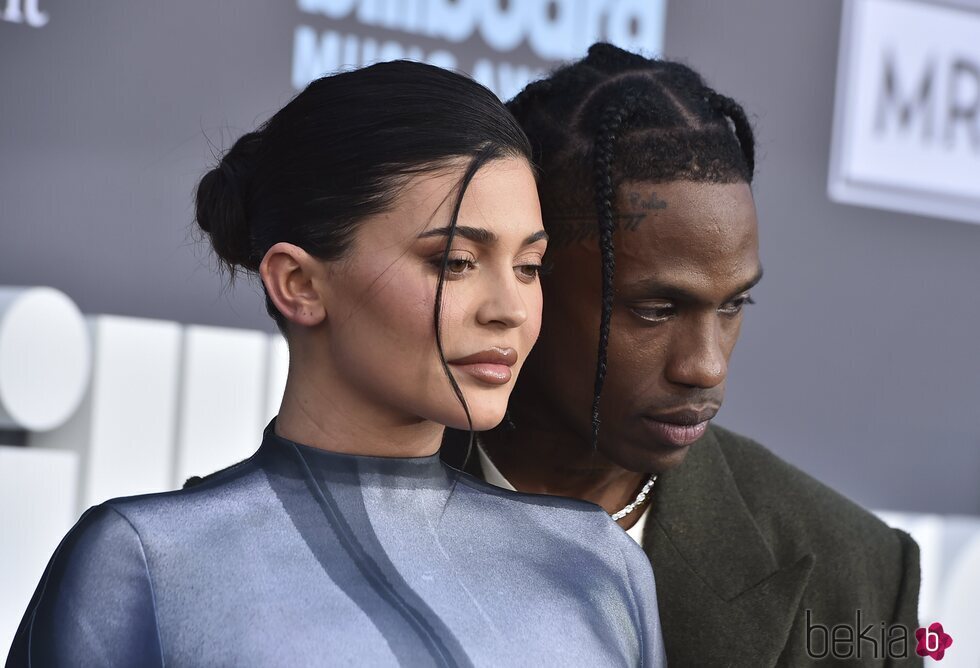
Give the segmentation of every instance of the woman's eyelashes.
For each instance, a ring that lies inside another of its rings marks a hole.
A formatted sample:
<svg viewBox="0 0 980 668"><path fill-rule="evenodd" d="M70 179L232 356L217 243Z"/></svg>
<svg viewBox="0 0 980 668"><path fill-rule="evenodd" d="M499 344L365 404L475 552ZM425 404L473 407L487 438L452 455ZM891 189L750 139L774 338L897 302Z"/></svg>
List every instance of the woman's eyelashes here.
<svg viewBox="0 0 980 668"><path fill-rule="evenodd" d="M451 250L445 258L442 254L430 259L429 263L435 270L437 274L441 269L445 259L445 280L458 280L477 268L478 265L476 259L473 255L463 251Z"/></svg>
<svg viewBox="0 0 980 668"><path fill-rule="evenodd" d="M546 275L550 270L550 263L543 262L540 257L536 256L535 257L519 260L519 264L515 265L514 269L520 279L527 283L531 283L539 279L542 275Z"/></svg>
<svg viewBox="0 0 980 668"><path fill-rule="evenodd" d="M538 277L549 275L552 271L554 267L554 263L546 257L542 258L538 267Z"/></svg>
<svg viewBox="0 0 980 668"><path fill-rule="evenodd" d="M669 301L661 303L631 306L629 310L635 315L643 320L653 323L665 322L677 313L677 306ZM717 309L718 314L729 317L735 317L741 313L745 305L755 303L750 294L744 294L727 302Z"/></svg>
<svg viewBox="0 0 980 668"><path fill-rule="evenodd" d="M450 250L446 259L445 280L459 280L480 268L481 264L474 255L466 251ZM544 264L539 256L519 258L515 261L513 269L520 281L527 283L534 283L540 276L548 271L549 267ZM442 254L427 261L437 273L441 269L443 261Z"/></svg>

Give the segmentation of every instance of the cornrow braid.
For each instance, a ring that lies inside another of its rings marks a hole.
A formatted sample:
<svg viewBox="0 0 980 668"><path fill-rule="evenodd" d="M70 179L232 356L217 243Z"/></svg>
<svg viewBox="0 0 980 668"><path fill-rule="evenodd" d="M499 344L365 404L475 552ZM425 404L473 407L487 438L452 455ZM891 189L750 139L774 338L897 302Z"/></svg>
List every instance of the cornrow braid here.
<svg viewBox="0 0 980 668"><path fill-rule="evenodd" d="M731 120L743 155L750 178L754 175L755 161L755 148L754 133L744 110L736 101L713 90L708 90L708 99L710 106L724 115Z"/></svg>
<svg viewBox="0 0 980 668"><path fill-rule="evenodd" d="M615 224L614 207L615 188L612 175L612 168L617 137L625 120L636 104L637 96L629 95L620 102L611 104L604 109L593 148L594 156L593 164L596 183L595 193L598 218L599 243L602 265L602 307L600 321L598 351L592 409L592 446L597 449L600 421L599 406L607 368L607 350L614 299L614 278L615 270L614 237Z"/></svg>

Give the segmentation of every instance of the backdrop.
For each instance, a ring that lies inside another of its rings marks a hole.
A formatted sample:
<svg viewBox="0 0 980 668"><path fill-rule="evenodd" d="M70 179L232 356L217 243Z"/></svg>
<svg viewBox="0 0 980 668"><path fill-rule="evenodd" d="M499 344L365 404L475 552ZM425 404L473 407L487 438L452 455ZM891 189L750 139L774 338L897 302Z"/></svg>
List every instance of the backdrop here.
<svg viewBox="0 0 980 668"><path fill-rule="evenodd" d="M284 104L298 87L323 70L381 57L420 57L472 72L506 98L537 70L578 54L594 39L607 38L686 61L704 74L711 85L743 102L756 122L760 156L756 187L766 277L755 293L733 361L728 396L718 422L756 438L775 452L866 506L909 511L980 514L980 358L976 342L980 328L980 226L835 204L826 195L841 3L798 0L685 0L669 4L664 17L658 2L538 2L539 14L515 18L508 12L515 0L321 1L247 3L186 0L164 2L7 0L0 12L0 285L50 285L65 291L87 314L114 314L273 331L255 286L242 281L229 291L191 231L193 186L215 154Z"/></svg>

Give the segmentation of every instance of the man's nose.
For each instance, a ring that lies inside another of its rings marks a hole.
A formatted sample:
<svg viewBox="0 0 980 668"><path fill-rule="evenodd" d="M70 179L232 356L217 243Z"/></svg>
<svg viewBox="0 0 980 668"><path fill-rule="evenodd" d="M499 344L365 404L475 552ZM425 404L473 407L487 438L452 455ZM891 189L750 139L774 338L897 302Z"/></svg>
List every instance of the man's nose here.
<svg viewBox="0 0 980 668"><path fill-rule="evenodd" d="M673 383L689 387L705 389L714 388L724 381L727 373L727 354L722 330L716 314L692 318L688 326L677 328L675 335L670 347L670 354L666 370L667 379Z"/></svg>

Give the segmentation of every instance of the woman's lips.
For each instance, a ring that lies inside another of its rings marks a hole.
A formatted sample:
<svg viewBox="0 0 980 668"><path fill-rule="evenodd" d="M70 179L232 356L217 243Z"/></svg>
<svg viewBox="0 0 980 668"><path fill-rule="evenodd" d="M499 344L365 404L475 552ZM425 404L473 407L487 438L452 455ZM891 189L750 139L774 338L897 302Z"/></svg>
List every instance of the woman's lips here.
<svg viewBox="0 0 980 668"><path fill-rule="evenodd" d="M512 373L510 367L503 364L481 363L465 364L451 363L453 367L457 368L479 380L490 384L501 385L508 383L512 377Z"/></svg>
<svg viewBox="0 0 980 668"><path fill-rule="evenodd" d="M690 425L684 425L660 421L649 417L644 417L644 422L659 440L675 447L684 447L692 444L703 436L708 425L709 420Z"/></svg>
<svg viewBox="0 0 980 668"><path fill-rule="evenodd" d="M486 350L449 361L448 363L478 380L489 384L500 385L508 383L513 375L510 367L516 363L518 356L516 350L511 348L495 347Z"/></svg>

